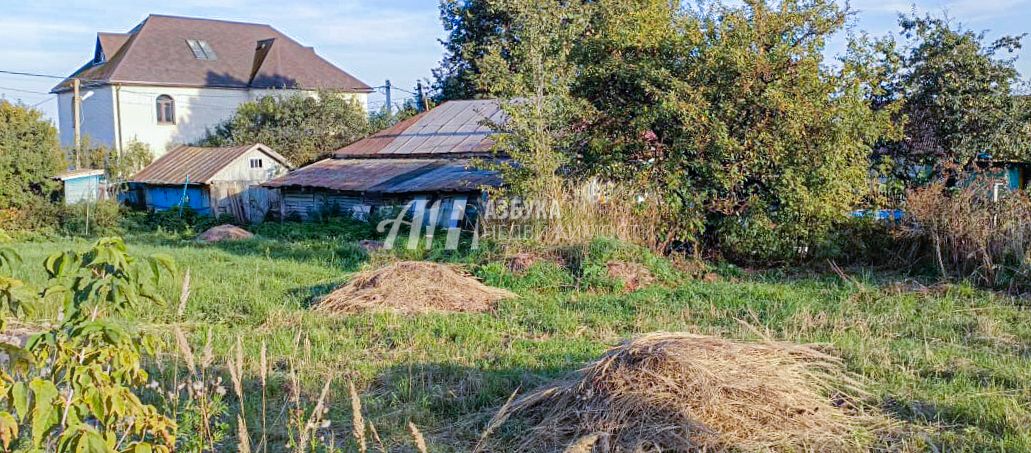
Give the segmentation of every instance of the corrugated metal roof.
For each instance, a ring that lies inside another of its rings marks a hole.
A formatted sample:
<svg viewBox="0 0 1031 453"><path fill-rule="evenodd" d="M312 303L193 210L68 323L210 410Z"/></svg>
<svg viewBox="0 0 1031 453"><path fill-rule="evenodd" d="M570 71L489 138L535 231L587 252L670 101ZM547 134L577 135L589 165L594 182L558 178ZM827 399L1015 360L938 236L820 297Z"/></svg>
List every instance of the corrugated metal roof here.
<svg viewBox="0 0 1031 453"><path fill-rule="evenodd" d="M97 169L80 169L78 170L73 170L54 176L53 179L61 180L63 181L86 177L103 176L105 171Z"/></svg>
<svg viewBox="0 0 1031 453"><path fill-rule="evenodd" d="M260 144L253 144L244 146L213 148L181 146L174 148L139 172L131 178L130 182L138 183L168 185L175 185L184 184L188 182L192 184L208 184L217 173L254 148L258 148L287 167L292 167L284 158L267 147Z"/></svg>
<svg viewBox="0 0 1031 453"><path fill-rule="evenodd" d="M504 122L504 114L496 100L464 100L446 102L435 108L401 122L394 126L334 152L336 158L453 157L477 155L487 155L493 145L491 123L499 124Z"/></svg>
<svg viewBox="0 0 1031 453"><path fill-rule="evenodd" d="M409 158L401 159L381 159L326 159L265 183L262 186L277 188L298 187L358 192L390 194L424 192L468 192L477 190L484 185L498 186L502 180L495 172L472 168L470 160L430 159Z"/></svg>

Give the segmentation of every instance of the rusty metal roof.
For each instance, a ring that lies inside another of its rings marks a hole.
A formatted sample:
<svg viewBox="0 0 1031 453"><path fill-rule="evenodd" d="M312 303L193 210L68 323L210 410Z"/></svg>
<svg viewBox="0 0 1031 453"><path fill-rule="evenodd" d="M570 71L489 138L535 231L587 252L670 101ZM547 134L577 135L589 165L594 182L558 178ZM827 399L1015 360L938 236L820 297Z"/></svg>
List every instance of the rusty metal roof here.
<svg viewBox="0 0 1031 453"><path fill-rule="evenodd" d="M375 159L326 159L265 183L262 186L277 188L309 188L356 192L390 194L426 192L467 192L479 190L481 186L496 186L501 184L500 176L491 171L473 168L468 159L425 159L413 158L397 159L379 158Z"/></svg>
<svg viewBox="0 0 1031 453"><path fill-rule="evenodd" d="M491 124L504 123L504 114L496 100L462 100L446 102L435 108L403 121L392 127L336 151L333 155L338 158L386 158L409 157L463 157L488 155L493 144Z"/></svg>
<svg viewBox="0 0 1031 453"><path fill-rule="evenodd" d="M184 146L179 146L171 150L132 177L129 182L161 185L198 184L207 184L220 171L251 150L257 148L290 169L291 165L287 160L261 143L243 146L214 148Z"/></svg>

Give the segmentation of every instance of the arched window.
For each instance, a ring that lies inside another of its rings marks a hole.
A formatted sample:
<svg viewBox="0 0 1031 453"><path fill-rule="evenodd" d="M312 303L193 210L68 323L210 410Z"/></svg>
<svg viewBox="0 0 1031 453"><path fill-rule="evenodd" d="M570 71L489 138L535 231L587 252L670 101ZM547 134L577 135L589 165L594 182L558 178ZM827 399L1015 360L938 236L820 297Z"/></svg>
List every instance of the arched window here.
<svg viewBox="0 0 1031 453"><path fill-rule="evenodd" d="M173 98L168 95L159 95L156 100L157 124L175 124L175 107Z"/></svg>

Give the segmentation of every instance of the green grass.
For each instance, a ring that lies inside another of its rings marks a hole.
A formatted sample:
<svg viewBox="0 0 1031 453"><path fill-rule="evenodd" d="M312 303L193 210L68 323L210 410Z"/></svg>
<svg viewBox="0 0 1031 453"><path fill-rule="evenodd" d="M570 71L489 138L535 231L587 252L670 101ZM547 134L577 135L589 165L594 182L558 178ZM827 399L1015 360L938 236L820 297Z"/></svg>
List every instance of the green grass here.
<svg viewBox="0 0 1031 453"><path fill-rule="evenodd" d="M857 285L817 273L744 273L732 267L719 267L723 278L712 283L689 279L664 260L611 242L599 241L576 256L573 270L540 262L523 275L514 275L495 259L495 251L456 256L437 251L412 255L463 263L489 284L511 289L522 297L500 303L494 313L408 316L378 313L331 318L308 310L311 300L340 284L369 259L353 241L367 232L341 228L329 240L305 227L263 226L266 237L224 245L201 245L169 235L134 236L127 241L133 254L167 253L192 272L192 292L183 323L198 343L211 328L217 355L224 356L239 335L254 370L261 341L267 341L272 362L280 368L288 356L302 361L307 385L315 390L329 372L358 383L367 416L391 444L408 443L403 427L410 420L424 430L433 450L466 450L495 410L516 388L527 389L578 368L621 339L651 331L688 331L745 339L757 337L742 321L778 339L827 345L869 383L871 401L910 425L906 444L919 450L960 451L1031 451L1031 315L1026 301L1001 297L960 284L929 292L899 291L889 284L902 277L857 269L849 271L861 282ZM644 261L660 279L660 284L627 294L603 274L603 265L611 257ZM85 240L61 239L12 244L25 261L16 276L37 284L43 284L42 259L57 250L86 248ZM129 315L131 322L167 335L177 307L149 307ZM348 437L350 416L344 379L333 388L331 417L338 439ZM165 292L170 301L177 299L179 282L169 282ZM53 307L38 316L54 316Z"/></svg>

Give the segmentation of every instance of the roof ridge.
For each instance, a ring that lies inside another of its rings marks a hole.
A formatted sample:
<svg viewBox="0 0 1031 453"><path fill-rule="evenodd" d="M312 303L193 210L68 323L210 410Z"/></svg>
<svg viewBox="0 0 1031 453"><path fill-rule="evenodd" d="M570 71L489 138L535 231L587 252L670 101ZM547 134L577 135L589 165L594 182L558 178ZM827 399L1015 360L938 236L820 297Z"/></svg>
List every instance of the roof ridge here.
<svg viewBox="0 0 1031 453"><path fill-rule="evenodd" d="M212 18L175 15L150 13L152 14L148 14L148 19L152 17L162 18L177 19L191 20L215 22L245 25L252 25L263 26L273 28L270 24L257 22L248 22L237 20L218 19Z"/></svg>

